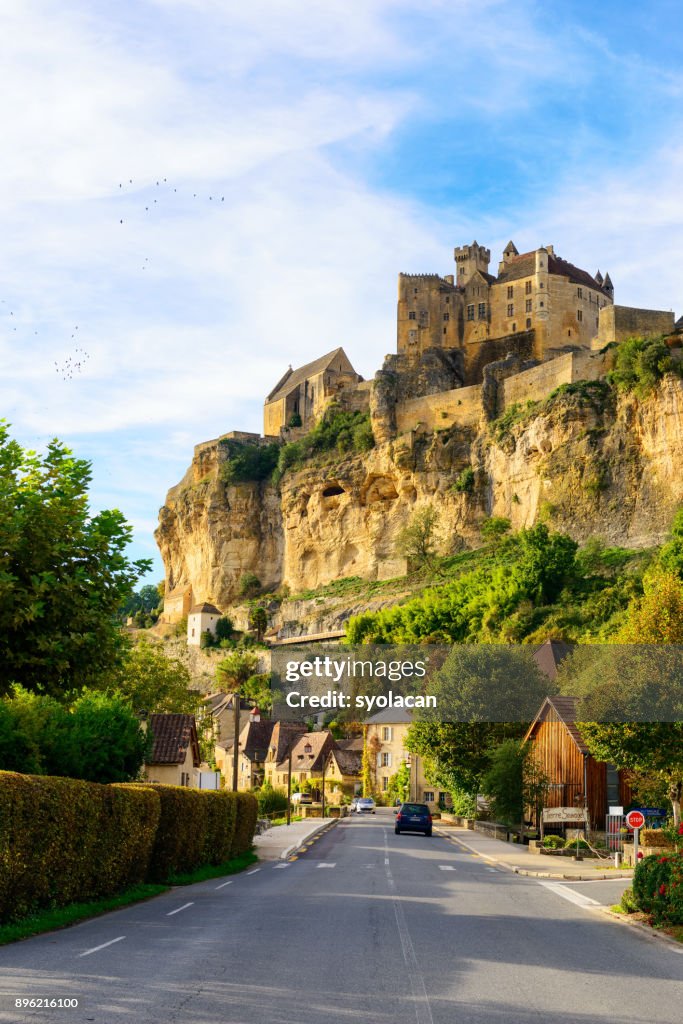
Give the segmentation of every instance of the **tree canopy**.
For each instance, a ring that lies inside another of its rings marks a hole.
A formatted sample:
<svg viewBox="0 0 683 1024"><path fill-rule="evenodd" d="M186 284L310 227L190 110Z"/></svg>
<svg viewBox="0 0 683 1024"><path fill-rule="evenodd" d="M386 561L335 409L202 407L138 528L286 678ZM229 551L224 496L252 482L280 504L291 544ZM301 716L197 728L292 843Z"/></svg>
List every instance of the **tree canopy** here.
<svg viewBox="0 0 683 1024"><path fill-rule="evenodd" d="M77 692L96 683L120 661L123 647L115 616L137 581L152 566L148 560L129 561L125 553L133 531L117 509L90 514L87 491L91 480L90 462L75 457L60 441L52 440L43 456L24 449L10 438L7 425L0 421L0 692L7 693L14 682L34 691L58 695Z"/></svg>

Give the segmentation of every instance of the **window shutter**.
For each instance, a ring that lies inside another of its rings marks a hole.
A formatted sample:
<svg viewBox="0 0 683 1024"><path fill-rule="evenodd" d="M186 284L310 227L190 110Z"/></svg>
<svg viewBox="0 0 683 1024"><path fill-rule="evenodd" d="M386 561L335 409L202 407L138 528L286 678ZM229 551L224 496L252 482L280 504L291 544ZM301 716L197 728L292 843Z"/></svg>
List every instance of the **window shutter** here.
<svg viewBox="0 0 683 1024"><path fill-rule="evenodd" d="M377 766L380 767L382 766L382 756L380 752L377 756Z"/></svg>
<svg viewBox="0 0 683 1024"><path fill-rule="evenodd" d="M392 753L390 752L389 751L388 756L387 766L390 767L392 766Z"/></svg>

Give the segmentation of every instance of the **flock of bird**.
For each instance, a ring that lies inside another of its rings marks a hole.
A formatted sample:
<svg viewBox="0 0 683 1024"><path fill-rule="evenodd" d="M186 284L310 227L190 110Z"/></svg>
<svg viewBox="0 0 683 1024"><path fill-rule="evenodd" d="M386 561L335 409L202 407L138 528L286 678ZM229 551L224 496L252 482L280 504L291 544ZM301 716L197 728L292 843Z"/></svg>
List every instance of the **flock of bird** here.
<svg viewBox="0 0 683 1024"><path fill-rule="evenodd" d="M78 345L62 362L54 361L55 372L65 381L71 380L83 371L91 355ZM146 213L154 210L155 206L159 207L158 198L162 199L162 206L164 198L161 194L151 200L147 199L144 209ZM170 187L166 177L155 181L155 187L169 194ZM8 310L12 325L12 333L17 332L19 328L14 310ZM225 203L225 195L208 195L208 202ZM119 182L119 188L122 192L135 184L133 179L128 179L127 183ZM151 262L150 257L145 257L142 263L141 270L147 270ZM71 335L72 340L77 337L76 332L80 329L76 324ZM194 200L204 198L201 194L196 192L191 194ZM7 306L7 300L0 300L3 306ZM124 225L124 219L120 218L119 224ZM173 187L172 191L177 194L177 187ZM34 330L34 336L38 335L38 330Z"/></svg>

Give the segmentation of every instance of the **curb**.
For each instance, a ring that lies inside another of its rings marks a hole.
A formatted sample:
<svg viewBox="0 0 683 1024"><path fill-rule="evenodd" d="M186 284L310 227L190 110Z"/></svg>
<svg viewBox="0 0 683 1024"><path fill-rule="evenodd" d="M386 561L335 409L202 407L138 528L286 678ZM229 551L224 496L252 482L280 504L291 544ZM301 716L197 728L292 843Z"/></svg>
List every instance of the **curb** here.
<svg viewBox="0 0 683 1024"><path fill-rule="evenodd" d="M588 909L596 910L615 922L635 929L642 934L644 938L663 944L672 951L677 953L683 956L683 945L666 935L661 933L647 925L639 921L633 920L630 915L614 913L609 907L593 907Z"/></svg>
<svg viewBox="0 0 683 1024"><path fill-rule="evenodd" d="M633 877L632 872L622 872L612 871L608 873L595 873L587 875L570 874L547 872L523 868L508 864L482 852L469 845L457 835L456 840L468 850L495 865L516 874L521 876L554 879L565 881L588 881L618 879L622 878L629 879ZM446 832L440 834L447 836Z"/></svg>
<svg viewBox="0 0 683 1024"><path fill-rule="evenodd" d="M305 835L301 837L280 853L278 860L286 860L293 852L301 847L301 845L320 833L324 830L335 825L339 819L333 818L322 822Z"/></svg>

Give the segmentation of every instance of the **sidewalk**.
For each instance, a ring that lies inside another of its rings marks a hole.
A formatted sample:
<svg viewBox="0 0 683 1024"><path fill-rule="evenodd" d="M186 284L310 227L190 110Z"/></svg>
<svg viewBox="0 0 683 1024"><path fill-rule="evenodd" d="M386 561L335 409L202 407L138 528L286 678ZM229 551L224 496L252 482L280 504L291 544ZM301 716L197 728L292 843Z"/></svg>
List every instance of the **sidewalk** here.
<svg viewBox="0 0 683 1024"><path fill-rule="evenodd" d="M307 840L340 819L334 818L310 818L288 825L280 825L271 827L265 832L254 837L254 846L260 860L284 860Z"/></svg>
<svg viewBox="0 0 683 1024"><path fill-rule="evenodd" d="M468 830L461 827L435 823L435 829L444 835L457 839L460 845L489 862L521 875L535 877L578 881L632 877L632 869L614 869L612 860L597 860L590 858L577 862L568 857L554 857L531 854L526 846L507 843L478 832Z"/></svg>

